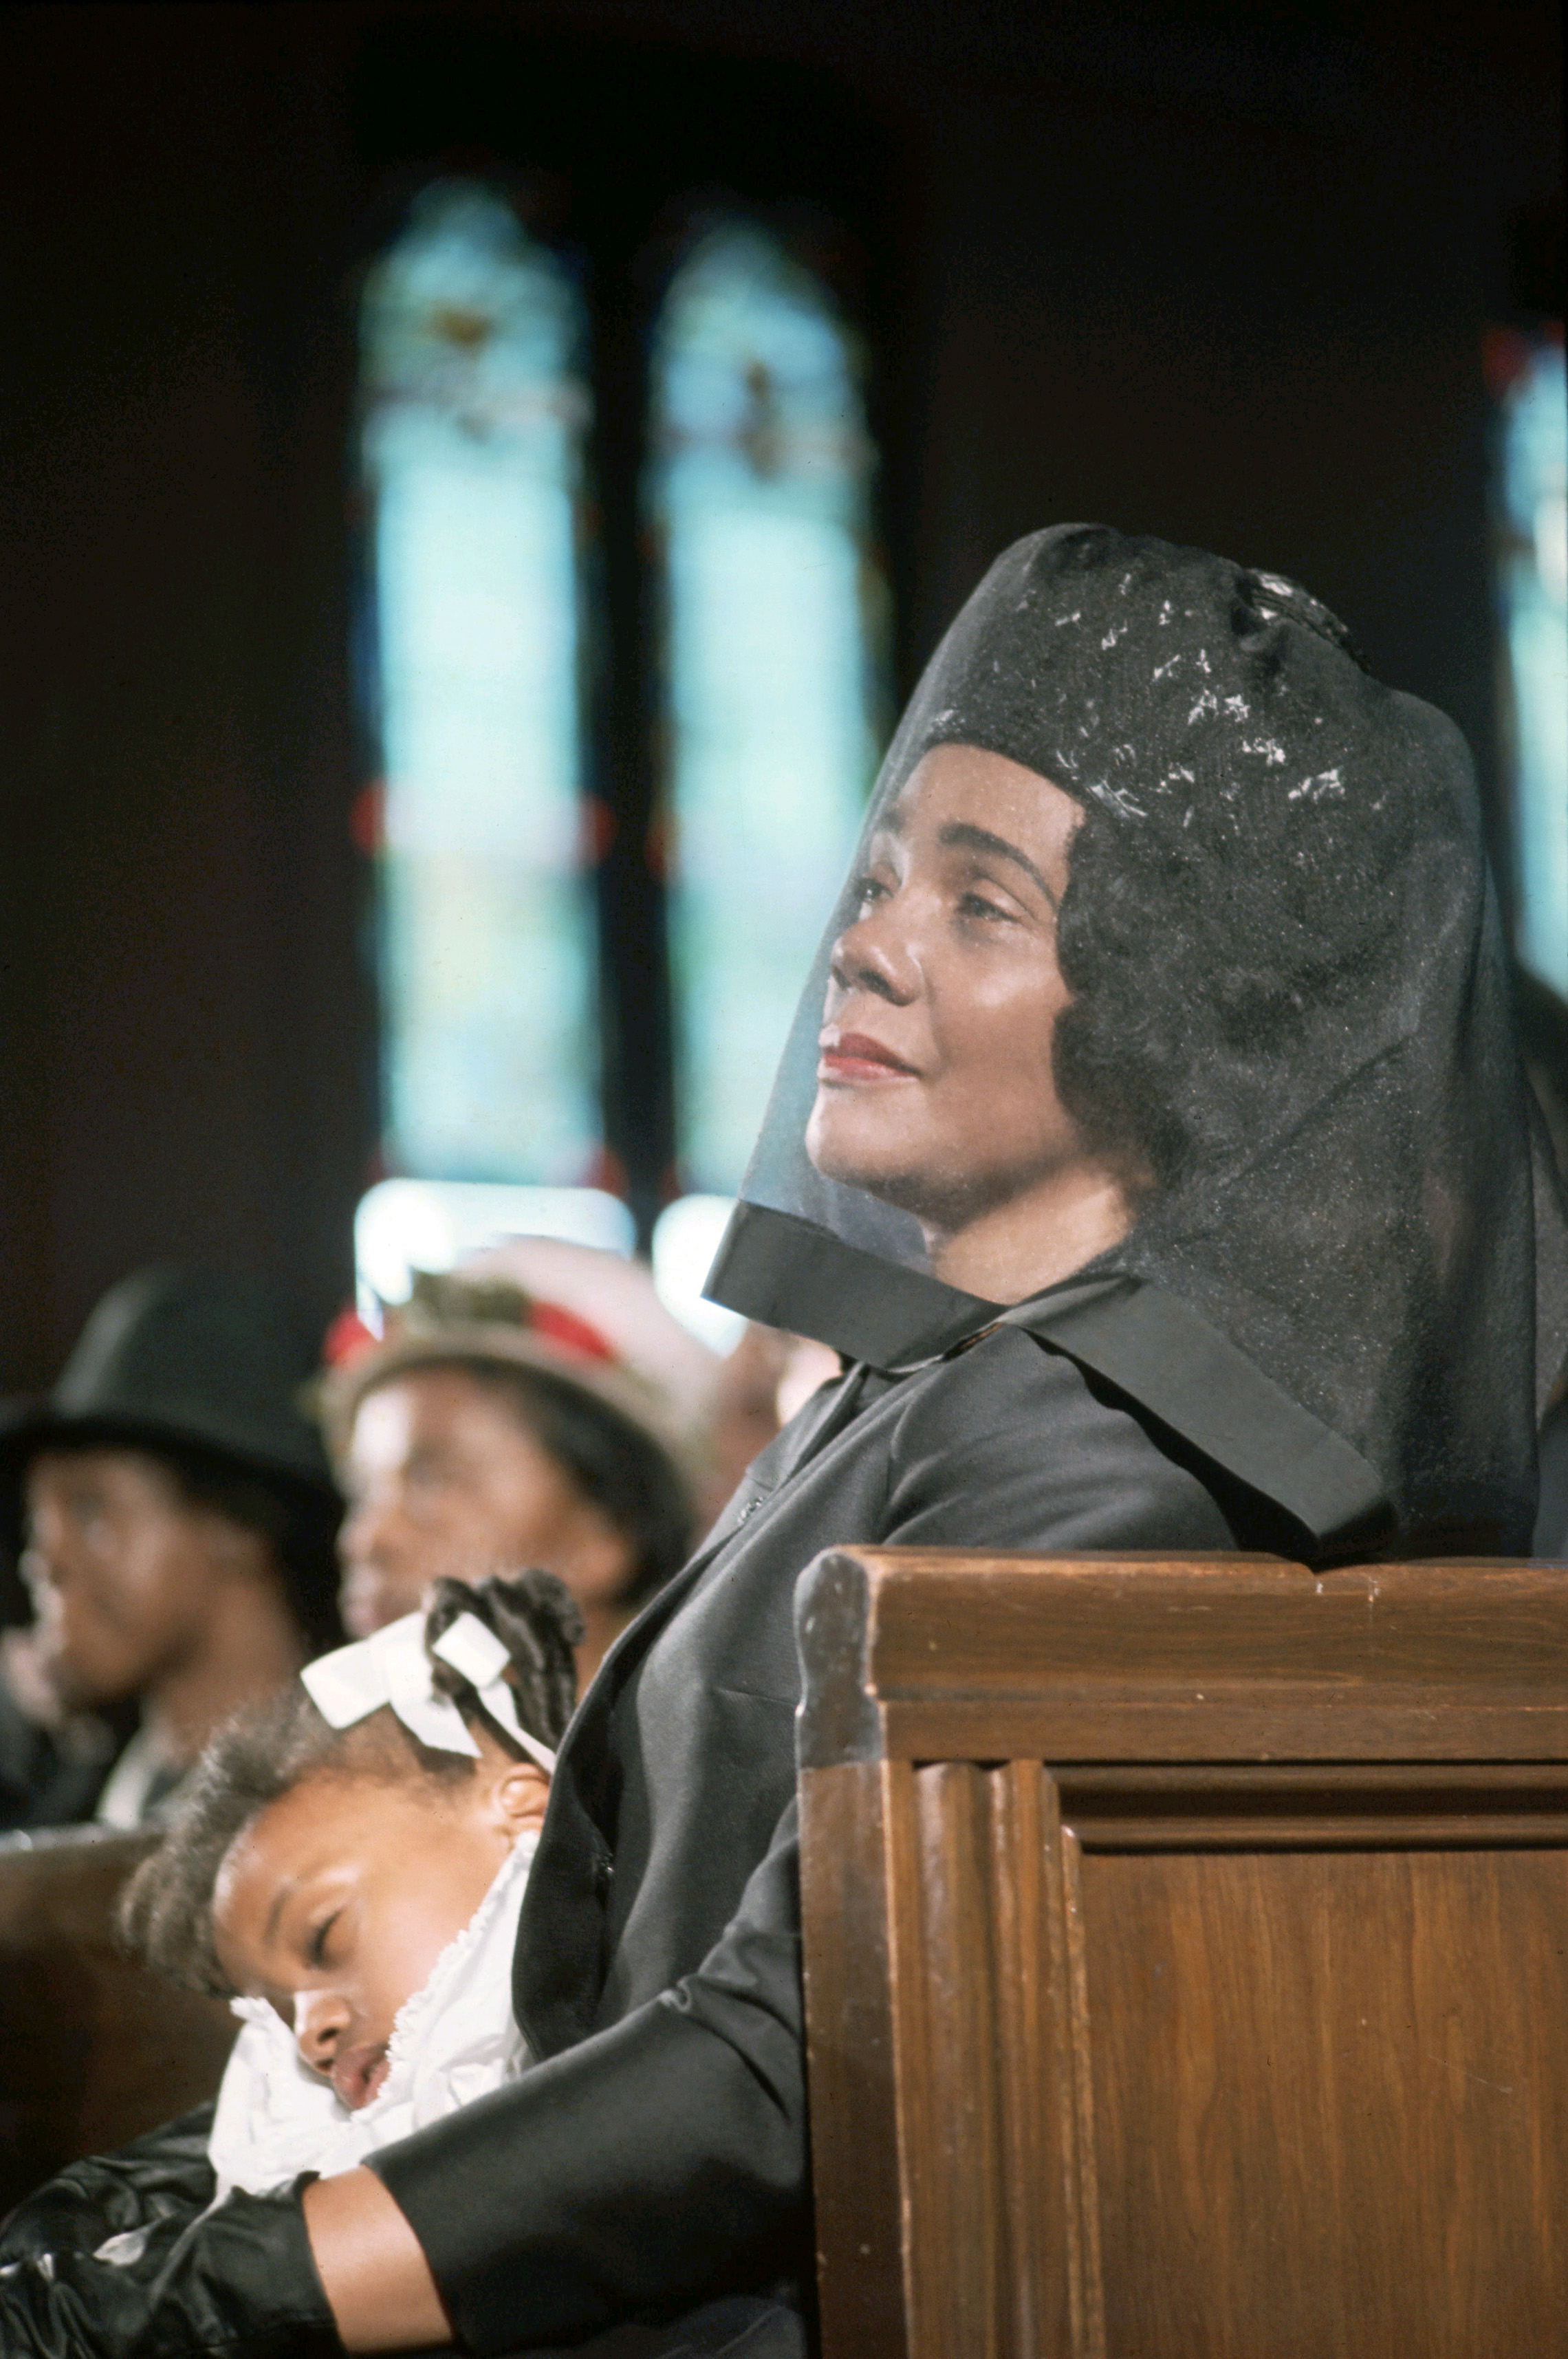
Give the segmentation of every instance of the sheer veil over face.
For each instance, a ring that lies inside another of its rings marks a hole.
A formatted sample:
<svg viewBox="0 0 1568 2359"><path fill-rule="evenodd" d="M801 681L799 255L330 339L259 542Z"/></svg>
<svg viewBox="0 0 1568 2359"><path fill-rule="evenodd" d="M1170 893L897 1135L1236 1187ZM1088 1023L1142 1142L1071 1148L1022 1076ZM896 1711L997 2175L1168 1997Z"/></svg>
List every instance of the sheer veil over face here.
<svg viewBox="0 0 1568 2359"><path fill-rule="evenodd" d="M816 1170L916 1217L932 1270L949 1283L1002 1301L1018 1300L1112 1244L1131 1225L1124 1175L1088 1145L1056 1087L1055 1026L1069 999L1057 952L1057 924L1079 807L1058 788L1004 756L961 745L937 745L923 756L868 840L849 921L833 946L807 1152Z"/></svg>
<svg viewBox="0 0 1568 2359"><path fill-rule="evenodd" d="M1536 1172L1467 750L1443 715L1370 678L1337 620L1296 584L1191 549L1076 526L1030 537L1000 558L938 648L889 751L856 858L809 980L735 1219L709 1284L716 1299L887 1368L914 1364L995 1321L998 1305L1035 1331L1094 1293L1098 1323L1120 1321L1116 1379L1170 1419L1203 1350L1226 1352L1278 1405L1351 1453L1403 1531L1512 1545L1530 1521L1537 1369L1548 1384L1563 1360L1563 1219L1553 1181Z"/></svg>

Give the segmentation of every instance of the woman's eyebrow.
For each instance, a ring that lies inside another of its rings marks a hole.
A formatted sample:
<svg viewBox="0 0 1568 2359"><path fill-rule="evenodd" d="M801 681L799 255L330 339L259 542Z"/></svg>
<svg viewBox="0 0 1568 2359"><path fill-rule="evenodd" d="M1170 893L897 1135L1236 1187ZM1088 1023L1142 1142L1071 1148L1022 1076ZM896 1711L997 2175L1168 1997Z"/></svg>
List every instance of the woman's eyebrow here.
<svg viewBox="0 0 1568 2359"><path fill-rule="evenodd" d="M1022 851L991 832L970 822L952 821L941 828L938 840L942 848L962 847L990 854L1008 861L1021 868L1038 886L1054 910L1059 908L1058 897L1038 867Z"/></svg>

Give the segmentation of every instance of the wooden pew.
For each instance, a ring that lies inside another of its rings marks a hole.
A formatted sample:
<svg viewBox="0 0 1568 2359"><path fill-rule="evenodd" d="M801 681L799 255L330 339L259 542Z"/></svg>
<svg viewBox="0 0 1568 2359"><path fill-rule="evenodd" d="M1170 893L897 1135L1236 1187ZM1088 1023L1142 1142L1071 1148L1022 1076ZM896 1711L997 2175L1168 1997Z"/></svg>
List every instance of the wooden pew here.
<svg viewBox="0 0 1568 2359"><path fill-rule="evenodd" d="M811 2108L824 2359L1530 2359L1568 2349L1568 1567L1454 1561L1312 1571L1277 1559L1056 1559L855 1549L820 1557L800 1583L801 1846Z"/></svg>
<svg viewBox="0 0 1568 2359"><path fill-rule="evenodd" d="M88 1827L0 1841L0 2215L65 2164L84 2155L110 2150L214 2094L237 2027L224 2004L167 1986L116 1950L113 1933L114 1907L127 1875L157 1839L147 1834L108 1835Z"/></svg>

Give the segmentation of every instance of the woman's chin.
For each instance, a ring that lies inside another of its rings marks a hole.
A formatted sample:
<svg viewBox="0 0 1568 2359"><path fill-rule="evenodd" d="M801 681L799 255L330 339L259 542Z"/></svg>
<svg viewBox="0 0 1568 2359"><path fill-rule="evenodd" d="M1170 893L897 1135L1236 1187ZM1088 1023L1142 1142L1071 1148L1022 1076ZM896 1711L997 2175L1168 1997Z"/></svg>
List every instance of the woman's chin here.
<svg viewBox="0 0 1568 2359"><path fill-rule="evenodd" d="M890 1125L875 1118L875 1109L829 1107L823 1115L821 1096L806 1133L805 1143L809 1160L822 1178L865 1193L893 1209L919 1215L927 1190L920 1175L910 1171L907 1138L888 1136Z"/></svg>
<svg viewBox="0 0 1568 2359"><path fill-rule="evenodd" d="M838 1103L837 1096L821 1091L805 1132L807 1157L822 1177L879 1197L888 1183L895 1185L901 1162L887 1135L887 1122L877 1120L875 1110Z"/></svg>

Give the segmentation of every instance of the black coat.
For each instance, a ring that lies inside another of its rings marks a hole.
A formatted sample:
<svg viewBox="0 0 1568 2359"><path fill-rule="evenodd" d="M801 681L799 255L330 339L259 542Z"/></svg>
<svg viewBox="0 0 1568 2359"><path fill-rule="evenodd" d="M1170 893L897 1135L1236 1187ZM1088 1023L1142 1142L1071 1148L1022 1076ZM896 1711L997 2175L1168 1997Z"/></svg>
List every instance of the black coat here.
<svg viewBox="0 0 1568 2359"><path fill-rule="evenodd" d="M516 2012L539 2062L515 2084L371 2158L419 2234L462 2343L481 2354L572 2343L627 2313L659 2314L735 2292L809 2301L811 2254L794 1819L794 1583L819 1550L835 1544L898 1543L1067 1551L1109 1549L1209 1551L1289 1542L1278 1509L1050 1343L1009 1322L942 1361L895 1380L861 1368L822 1390L756 1462L702 1550L616 1642L564 1740L519 1931L515 1973ZM82 2166L20 2210L0 2242L0 2346L8 2355L204 2350L218 2314L238 2336L227 2350L312 2349L326 2315L292 2197L239 2198L169 2244L212 2184L192 2150L193 2122L168 2155L154 2137L110 2163ZM120 2230L136 2219L138 2192L158 2224L147 2256L161 2256L156 2290L89 2261L103 2203ZM46 2245L55 2255L45 2282L32 2264ZM1243 1454L1256 1485L1260 1444Z"/></svg>
<svg viewBox="0 0 1568 2359"><path fill-rule="evenodd" d="M53 1734L26 1716L0 1672L0 1831L24 1830L77 1823L91 1818L114 1764L115 1745L106 1727L103 1731L104 1743L94 1749L89 1741L73 1748L58 1745ZM89 1722L88 1728L94 1735L100 1724Z"/></svg>
<svg viewBox="0 0 1568 2359"><path fill-rule="evenodd" d="M1121 1548L1201 1551L1248 1545L1201 1480L1157 1447L1129 1408L1095 1396L1076 1364L1007 1327L962 1353L895 1382L859 1370L824 1390L757 1462L705 1548L613 1649L563 1745L519 1934L515 1984L517 2016L540 2063L517 2083L371 2159L419 2235L460 2338L482 2354L570 2340L626 2311L740 2288L809 2284L811 2251L794 1826L794 1711L800 1695L791 1606L798 1574L827 1545L874 1542L1065 1550Z"/></svg>

